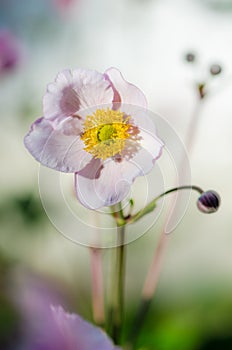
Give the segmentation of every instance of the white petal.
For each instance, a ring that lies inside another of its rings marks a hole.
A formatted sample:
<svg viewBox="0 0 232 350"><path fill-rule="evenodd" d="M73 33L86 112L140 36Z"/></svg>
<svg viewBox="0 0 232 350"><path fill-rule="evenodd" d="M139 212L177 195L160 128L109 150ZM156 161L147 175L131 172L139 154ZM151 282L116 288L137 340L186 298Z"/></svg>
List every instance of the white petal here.
<svg viewBox="0 0 232 350"><path fill-rule="evenodd" d="M68 116L72 116L80 111L97 105L110 104L113 99L113 91L110 82L105 79L104 75L92 70L76 69L78 70L64 70L58 74L54 82L48 85L46 93L43 100L44 117L50 119L67 117Z"/></svg>
<svg viewBox="0 0 232 350"><path fill-rule="evenodd" d="M114 100L116 102L120 102L123 104L130 104L143 107L143 108L147 108L147 101L145 96L141 90L134 85L126 81L119 70L115 68L109 68L105 73L112 85L113 89L115 93Z"/></svg>
<svg viewBox="0 0 232 350"><path fill-rule="evenodd" d="M138 153L137 153L133 159L136 163L140 165L146 175L152 168L155 162L161 155L164 144L162 140L159 139L156 135L146 131L142 130L140 130L140 137L141 135L142 139L140 142L141 148Z"/></svg>
<svg viewBox="0 0 232 350"><path fill-rule="evenodd" d="M25 146L34 157L37 160L42 164L48 167L64 172L75 172L80 170L85 167L86 164L90 162L92 156L83 150L84 145L79 136L80 131L77 127L72 129L69 123L73 123L73 118L70 118L66 121L62 123L54 130L54 125L44 118L39 118L32 126L30 131L26 136L24 140ZM73 133L70 132L73 130Z"/></svg>
<svg viewBox="0 0 232 350"><path fill-rule="evenodd" d="M109 160L104 163L104 166L100 173L99 177L95 179L90 179L81 175L77 173L75 175L75 183L76 193L77 197L82 204L86 207L90 209L95 209L106 206L110 206L123 200L129 192L131 183L132 183L134 175L133 170L130 174L130 178L126 176L123 172L123 165L124 161L120 163L117 163L111 160ZM99 172L97 169L94 171Z"/></svg>
<svg viewBox="0 0 232 350"><path fill-rule="evenodd" d="M140 165L143 170L143 173L148 173L152 168L155 162L155 160L161 156L162 149L164 145L163 141L157 136L156 128L155 124L151 118L148 114L143 108L135 106L123 105L124 110L126 114L131 116L132 121L134 125L138 127L139 131L138 136L142 138L139 142L141 147L138 153L133 157L133 161L137 164Z"/></svg>

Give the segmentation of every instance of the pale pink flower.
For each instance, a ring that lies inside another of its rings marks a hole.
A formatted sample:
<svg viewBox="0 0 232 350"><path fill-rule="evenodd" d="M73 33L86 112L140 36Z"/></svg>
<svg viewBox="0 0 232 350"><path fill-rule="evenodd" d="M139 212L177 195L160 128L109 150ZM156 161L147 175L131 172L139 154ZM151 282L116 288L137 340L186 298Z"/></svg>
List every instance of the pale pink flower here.
<svg viewBox="0 0 232 350"><path fill-rule="evenodd" d="M29 350L94 350L98 349L105 350L119 350L103 330L88 322L78 315L73 313L66 313L61 306L52 306L59 304L59 297L53 288L37 277L26 274L20 274L20 283L14 287L18 287L12 291L12 296L19 310L23 317L22 329L23 335L22 343L20 349Z"/></svg>
<svg viewBox="0 0 232 350"><path fill-rule="evenodd" d="M43 102L44 117L37 120L32 126L30 131L25 138L25 145L30 152L41 164L59 171L75 173L75 186L77 198L87 208L94 209L118 203L126 197L135 178L144 175L152 170L156 159L160 156L163 145L162 141L157 137L155 125L147 113L147 103L144 94L135 86L125 81L120 72L115 68L110 68L103 74L91 70L77 69L72 71L65 70L58 74L54 82L49 84Z"/></svg>
<svg viewBox="0 0 232 350"><path fill-rule="evenodd" d="M63 349L70 350L82 349L80 350L94 350L98 349L105 350L120 350L120 347L115 347L113 343L103 330L82 319L79 315L75 314L66 313L61 306L56 307L52 307L52 314L54 322L60 334L63 341Z"/></svg>
<svg viewBox="0 0 232 350"><path fill-rule="evenodd" d="M52 0L53 3L56 9L62 14L70 9L75 2L80 1L78 0Z"/></svg>
<svg viewBox="0 0 232 350"><path fill-rule="evenodd" d="M103 330L86 321L78 315L73 313L66 313L61 306L47 306L47 312L43 315L39 315L40 319L38 323L38 314L31 315L32 317L27 327L30 334L30 336L26 342L25 346L25 350L81 350L94 350L98 349L105 350L120 350L120 348L115 346L111 340Z"/></svg>
<svg viewBox="0 0 232 350"><path fill-rule="evenodd" d="M15 68L18 64L20 59L20 49L19 44L17 40L13 34L10 31L3 29L1 30L0 31L0 74L8 72Z"/></svg>

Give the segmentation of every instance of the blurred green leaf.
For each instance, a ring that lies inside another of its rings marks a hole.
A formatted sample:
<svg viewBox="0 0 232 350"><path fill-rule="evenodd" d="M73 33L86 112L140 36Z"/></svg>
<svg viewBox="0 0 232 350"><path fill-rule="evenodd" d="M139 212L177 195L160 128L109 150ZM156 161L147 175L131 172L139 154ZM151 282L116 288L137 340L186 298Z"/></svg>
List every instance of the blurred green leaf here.
<svg viewBox="0 0 232 350"><path fill-rule="evenodd" d="M11 197L3 201L0 205L0 216L3 221L11 223L13 217L15 226L19 225L23 225L30 226L41 224L46 216L44 209L39 198L35 197L35 195L31 193L27 193L20 196Z"/></svg>

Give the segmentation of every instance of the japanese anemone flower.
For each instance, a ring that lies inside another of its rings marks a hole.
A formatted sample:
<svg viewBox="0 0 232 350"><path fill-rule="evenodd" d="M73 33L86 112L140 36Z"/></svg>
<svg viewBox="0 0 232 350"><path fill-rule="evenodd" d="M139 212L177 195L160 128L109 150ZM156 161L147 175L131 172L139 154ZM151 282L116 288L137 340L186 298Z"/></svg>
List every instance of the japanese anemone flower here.
<svg viewBox="0 0 232 350"><path fill-rule="evenodd" d="M157 136L155 125L146 111L147 103L144 94L135 86L125 81L120 72L115 68L109 68L104 74L91 70L80 69L63 71L58 74L54 82L48 85L43 101L44 116L35 121L25 139L25 145L29 151L41 164L59 171L75 174L75 189L78 200L86 207L92 209L114 205L126 197L135 178L146 174L153 169L155 161L161 154L163 143Z"/></svg>

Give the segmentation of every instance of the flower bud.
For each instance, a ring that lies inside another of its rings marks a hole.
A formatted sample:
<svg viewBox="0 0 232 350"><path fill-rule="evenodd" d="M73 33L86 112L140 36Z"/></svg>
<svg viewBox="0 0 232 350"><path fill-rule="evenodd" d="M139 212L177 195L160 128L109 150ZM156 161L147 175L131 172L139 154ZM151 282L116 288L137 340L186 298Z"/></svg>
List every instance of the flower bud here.
<svg viewBox="0 0 232 350"><path fill-rule="evenodd" d="M213 64L212 66L211 64L210 71L211 75L217 75L221 73L222 71L222 67L218 64Z"/></svg>
<svg viewBox="0 0 232 350"><path fill-rule="evenodd" d="M195 58L195 54L190 52L191 53L187 53L185 56L185 59L186 61L191 63L195 61L196 57Z"/></svg>
<svg viewBox="0 0 232 350"><path fill-rule="evenodd" d="M210 191L203 192L200 197L199 197L197 202L197 206L200 211L204 213L213 213L217 211L220 205L220 197L218 193L212 190L208 190Z"/></svg>

